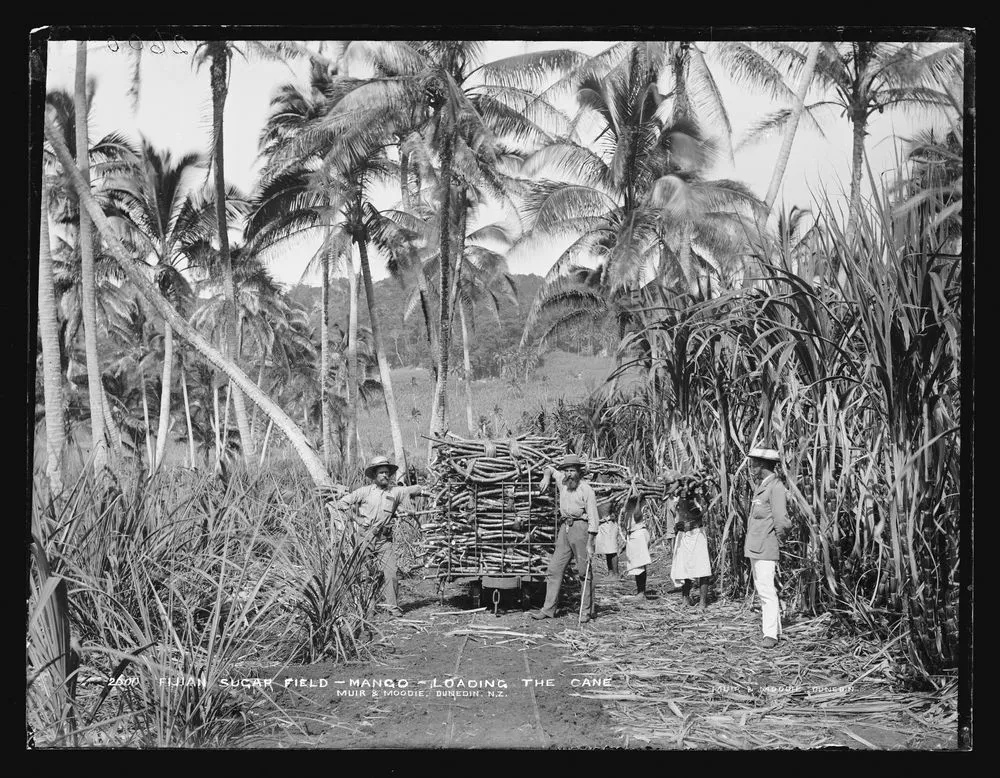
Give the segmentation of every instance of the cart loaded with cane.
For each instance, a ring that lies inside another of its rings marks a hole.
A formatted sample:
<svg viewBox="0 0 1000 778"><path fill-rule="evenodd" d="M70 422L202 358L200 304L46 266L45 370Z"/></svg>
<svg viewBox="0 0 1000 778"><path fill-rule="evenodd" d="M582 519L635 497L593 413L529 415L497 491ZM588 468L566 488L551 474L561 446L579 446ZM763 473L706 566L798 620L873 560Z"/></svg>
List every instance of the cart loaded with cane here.
<svg viewBox="0 0 1000 778"><path fill-rule="evenodd" d="M539 489L546 465L555 465L566 451L556 438L526 435L502 440L464 439L451 435L433 440L431 505L424 513L422 524L426 577L438 579L438 596L443 600L445 586L452 582L468 583L474 608L491 601L496 614L503 589L517 591L522 607L529 607L532 588L545 579L548 560L554 549L558 522L558 501L554 489L543 492ZM596 492L599 505L616 512L631 494L641 497L663 497L670 491L670 482L651 483L637 479L628 468L613 462L591 459L587 464L587 479Z"/></svg>

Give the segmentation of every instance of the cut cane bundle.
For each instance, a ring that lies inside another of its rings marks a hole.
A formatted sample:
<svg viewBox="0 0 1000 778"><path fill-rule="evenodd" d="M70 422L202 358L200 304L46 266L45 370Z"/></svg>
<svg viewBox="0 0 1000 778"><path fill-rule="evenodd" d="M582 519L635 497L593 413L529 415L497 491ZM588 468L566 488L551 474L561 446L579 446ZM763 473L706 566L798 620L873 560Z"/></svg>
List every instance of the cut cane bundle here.
<svg viewBox="0 0 1000 778"><path fill-rule="evenodd" d="M482 575L544 576L548 557L554 549L558 518L558 502L554 488L543 493L539 487L546 466L555 466L566 451L555 438L526 435L507 440L463 439L451 435L434 440L435 460L432 466L431 510L425 512L422 524L426 566L432 576L447 578ZM590 460L587 465L587 478L600 504L618 510L630 495L646 499L662 499L691 483L691 477L668 478L655 482L641 481L625 466L606 460Z"/></svg>

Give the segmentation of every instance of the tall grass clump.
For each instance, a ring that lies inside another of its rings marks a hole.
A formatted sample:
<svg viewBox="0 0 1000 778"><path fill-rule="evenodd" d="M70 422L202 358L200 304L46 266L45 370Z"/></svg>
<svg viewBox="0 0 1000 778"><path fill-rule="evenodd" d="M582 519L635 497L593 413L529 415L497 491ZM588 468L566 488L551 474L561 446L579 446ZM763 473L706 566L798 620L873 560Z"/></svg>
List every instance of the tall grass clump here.
<svg viewBox="0 0 1000 778"><path fill-rule="evenodd" d="M278 695L264 682L286 664L323 658L345 660L364 652L362 633L369 620L374 587L370 575L358 573L367 559L351 538L333 538L327 500L304 489L297 480L243 470L207 475L180 468L158 474L148 482L123 485L110 478L81 477L72 488L53 501L37 483L33 499L27 659L29 732L36 746L109 745L140 747L215 747L244 745L271 731L283 716ZM240 684L240 679L260 679L257 685Z"/></svg>
<svg viewBox="0 0 1000 778"><path fill-rule="evenodd" d="M855 232L847 235L827 199L808 244L793 245L787 237L756 241L756 271L713 299L664 307L657 320L623 340L621 352L641 355L622 362L622 370L645 363L649 377L646 386L559 408L546 419L528 419L570 439L577 450L619 459L644 473L707 468L717 476L709 504L709 532L722 588L737 596L749 585L742 547L751 489L746 453L754 445L776 446L782 454L781 473L789 489L794 528L782 551L782 597L791 607L812 612L831 609L848 626L888 637L903 634L912 665L925 680L955 666L957 645L958 505L959 494L960 258L953 232L933 211L933 201L905 209L895 207L890 192L882 192L860 211ZM657 338L656 359L645 345Z"/></svg>

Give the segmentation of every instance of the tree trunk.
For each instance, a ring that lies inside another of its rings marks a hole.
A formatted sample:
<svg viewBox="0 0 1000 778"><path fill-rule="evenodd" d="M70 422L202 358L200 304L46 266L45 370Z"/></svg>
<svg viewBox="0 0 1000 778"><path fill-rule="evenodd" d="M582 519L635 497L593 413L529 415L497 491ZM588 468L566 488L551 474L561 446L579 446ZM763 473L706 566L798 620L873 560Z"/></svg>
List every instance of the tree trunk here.
<svg viewBox="0 0 1000 778"><path fill-rule="evenodd" d="M352 254L348 256L349 308L349 315L347 361L347 403L346 411L348 420L346 464L349 469L354 460L352 455L355 451L355 441L358 427L357 418L358 395L357 388L357 348L358 326L358 297L357 278Z"/></svg>
<svg viewBox="0 0 1000 778"><path fill-rule="evenodd" d="M94 467L99 471L106 464L107 459L101 391L102 387L97 342L96 303L96 283L91 218L83 207L81 198L78 238L81 254L82 315L85 339ZM88 108L86 90L86 66L87 60L86 41L78 41L77 48L74 101L76 121L76 143L78 172L89 195L89 169ZM71 168L76 168L70 159L69 164Z"/></svg>
<svg viewBox="0 0 1000 778"><path fill-rule="evenodd" d="M456 300L458 300L458 292L464 267L464 259L465 237L467 223L468 205L464 188L458 188L454 195L454 207L456 211L456 223L453 252L456 258L455 268L449 301L451 308L449 312L449 332L453 327Z"/></svg>
<svg viewBox="0 0 1000 778"><path fill-rule="evenodd" d="M683 223L678 254L678 263L682 272L685 291L690 292L690 286L696 280L691 265L691 242L693 235L694 224L690 220Z"/></svg>
<svg viewBox="0 0 1000 778"><path fill-rule="evenodd" d="M679 119L693 119L690 99L687 87L687 77L689 62L689 42L678 42L671 62L674 87L674 98L672 110L672 122L676 123Z"/></svg>
<svg viewBox="0 0 1000 778"><path fill-rule="evenodd" d="M189 452L190 468L196 469L195 445L193 435L193 428L185 374L183 355L180 364L180 380L185 409L185 413L187 430L187 437Z"/></svg>
<svg viewBox="0 0 1000 778"><path fill-rule="evenodd" d="M793 111L786 129L785 134L765 200L767 211L772 208L789 159L792 145L798 124L804 109L805 98L814 73L821 42L815 41L810 43L804 69L802 73Z"/></svg>
<svg viewBox="0 0 1000 778"><path fill-rule="evenodd" d="M431 437L444 434L447 426L447 389L451 323L450 316L451 230L451 174L454 148L451 139L446 139L441 154L441 182L442 192L440 214L440 293L438 366L435 393L435 406L433 410L430 428Z"/></svg>
<svg viewBox="0 0 1000 778"><path fill-rule="evenodd" d="M409 264L415 275L430 353L432 371L436 381L437 363L437 343L436 328L434 327L428 286L421 262L416 251L412 251ZM412 194L409 184L409 156L403 151L401 141L400 152L400 178L401 200L405 209L411 212L412 208Z"/></svg>
<svg viewBox="0 0 1000 778"><path fill-rule="evenodd" d="M226 335L224 356L229 356L236 366L239 362L237 335L238 314L234 278L228 238L228 229L226 213L226 192L224 158L224 110L228 88L227 80L228 60L225 41L215 41L210 68L213 114L214 172L219 245L223 276L223 285L226 307L224 318ZM241 438L241 447L245 461L250 462L253 448L243 393L236 387L231 387L237 423Z"/></svg>
<svg viewBox="0 0 1000 778"><path fill-rule="evenodd" d="M259 409L255 404L250 413L250 434L256 445L258 437L258 413ZM264 375L267 355L263 353L263 347L261 357L256 384L263 392Z"/></svg>
<svg viewBox="0 0 1000 778"><path fill-rule="evenodd" d="M111 443L117 455L122 456L121 430L111 411L112 405L102 384L101 389L102 407L104 423L105 436Z"/></svg>
<svg viewBox="0 0 1000 778"><path fill-rule="evenodd" d="M169 429L172 379L173 343L173 335L171 327L164 323L164 362L162 378L158 428L156 439L155 461L151 465L150 477L154 474L159 467L164 457Z"/></svg>
<svg viewBox="0 0 1000 778"><path fill-rule="evenodd" d="M213 380L213 428L216 446L215 447L216 454L215 465L217 470L221 462L222 442L222 435L218 396L219 392L219 387L218 382Z"/></svg>
<svg viewBox="0 0 1000 778"><path fill-rule="evenodd" d="M231 383L226 383L226 390L222 423L221 449L219 457L219 461L223 460L228 449L230 408L232 395L232 387Z"/></svg>
<svg viewBox="0 0 1000 778"><path fill-rule="evenodd" d="M317 486L327 488L333 485L331 479L301 431L280 407L267 396L236 364L229 360L182 317L145 277L130 257L104 213L89 192L89 187L75 166L54 124L46 118L46 137L53 146L64 168L70 172L82 206L87 209L110 248L123 273L153 307L161 314L180 336L190 343L206 360L226 374L228 378L247 394L276 425L290 442Z"/></svg>
<svg viewBox="0 0 1000 778"><path fill-rule="evenodd" d="M62 491L62 458L65 445L65 428L62 393L62 374L60 368L59 330L49 237L48 192L43 180L41 195L38 298L38 328L42 351L46 432L46 472L49 482L51 495L56 498Z"/></svg>
<svg viewBox="0 0 1000 778"><path fill-rule="evenodd" d="M329 249L324 249L321 258L321 333L320 365L321 419L321 448L325 467L329 470L331 463L330 440L329 383ZM326 234L329 240L329 227Z"/></svg>
<svg viewBox="0 0 1000 778"><path fill-rule="evenodd" d="M357 243L359 250L362 274L370 316L371 327L382 384L384 398L389 421L396 462L399 468L398 472L401 476L407 469L402 437L391 380L390 369L382 338L376 306L376 300L368 260L366 240L362 238Z"/></svg>
<svg viewBox="0 0 1000 778"><path fill-rule="evenodd" d="M399 175L401 198L401 202L404 208L409 211L411 208L411 193L409 187L409 154L404 150L403 145L404 140L401 135L399 138L399 156L400 160L399 167Z"/></svg>
<svg viewBox="0 0 1000 778"><path fill-rule="evenodd" d="M155 460L154 448L152 442L152 435L151 431L148 407L146 385L144 369L140 366L141 395L145 430L145 435L148 463L149 461L150 477L153 472L153 467Z"/></svg>
<svg viewBox="0 0 1000 778"><path fill-rule="evenodd" d="M258 466L262 469L264 465L270 435L274 424L273 420L269 420L264 437L261 449L260 457Z"/></svg>
<svg viewBox="0 0 1000 778"><path fill-rule="evenodd" d="M848 223L846 233L848 240L852 238L855 232L859 216L860 204L860 189L865 151L864 142L866 135L867 118L862 108L852 119L853 133L852 156L852 167L850 193L850 207Z"/></svg>
<svg viewBox="0 0 1000 778"><path fill-rule="evenodd" d="M474 432L474 421L472 401L471 378L471 364L469 339L466 319L463 302L459 299L458 304L458 310L460 319L463 342L463 357L464 361L466 405L467 427L469 436L472 437Z"/></svg>

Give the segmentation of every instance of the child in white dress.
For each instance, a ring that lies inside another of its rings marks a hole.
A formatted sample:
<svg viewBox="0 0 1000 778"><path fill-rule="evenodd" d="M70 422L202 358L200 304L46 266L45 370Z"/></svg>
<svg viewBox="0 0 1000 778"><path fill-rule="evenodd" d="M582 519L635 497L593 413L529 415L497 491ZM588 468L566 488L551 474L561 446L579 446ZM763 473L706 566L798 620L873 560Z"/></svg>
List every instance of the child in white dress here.
<svg viewBox="0 0 1000 778"><path fill-rule="evenodd" d="M642 509L642 500L637 494L628 498L623 508L623 515L624 523L627 528L625 553L628 563L627 574L635 577L637 591L636 595L627 595L622 599L646 599L646 568L652 561L648 550L649 538L649 532L645 525Z"/></svg>
<svg viewBox="0 0 1000 778"><path fill-rule="evenodd" d="M616 580L619 578L619 565L618 561L620 529L613 512L610 500L603 501L599 500L597 504L600 521L595 546L595 554L601 554L605 555L609 574Z"/></svg>
<svg viewBox="0 0 1000 778"><path fill-rule="evenodd" d="M678 517L671 570L671 577L676 585L682 585L681 593L688 605L694 604L690 595L692 584L697 583L700 587L700 603L703 610L707 608L708 598L708 579L712 575L706 536L703 527L701 509L693 498L681 498L677 503Z"/></svg>

